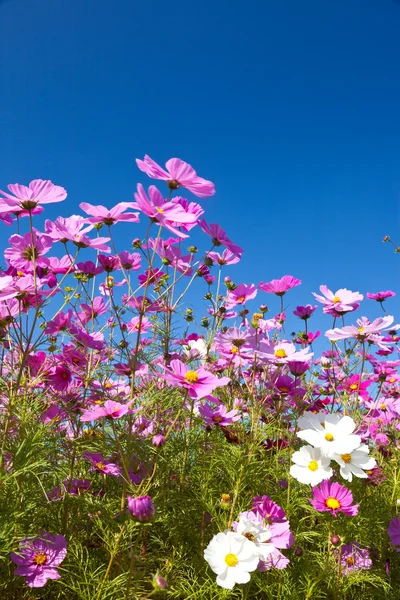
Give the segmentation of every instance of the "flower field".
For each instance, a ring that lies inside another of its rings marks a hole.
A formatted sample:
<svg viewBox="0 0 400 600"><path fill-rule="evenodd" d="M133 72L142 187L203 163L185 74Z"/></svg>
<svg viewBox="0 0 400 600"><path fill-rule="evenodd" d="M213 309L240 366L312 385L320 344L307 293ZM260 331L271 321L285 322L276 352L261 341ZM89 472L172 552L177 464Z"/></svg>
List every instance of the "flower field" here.
<svg viewBox="0 0 400 600"><path fill-rule="evenodd" d="M324 281L304 306L295 302L301 280L289 274L273 280L264 269L258 282L234 282L234 264L247 261L243 250L221 226L205 219L207 199L215 194L214 185L177 157L161 166L146 155L136 166L151 180L146 188L140 183L131 199L109 207L81 202L79 214L47 219L46 205L57 203L61 214L68 210L66 189L47 180L5 186L0 192L0 217L6 248L0 274L0 599L10 600L280 599L400 599L400 445L400 327L389 309L395 291L332 289ZM130 247L121 247L121 229L130 234ZM316 318L326 325L320 332L312 324Z"/></svg>

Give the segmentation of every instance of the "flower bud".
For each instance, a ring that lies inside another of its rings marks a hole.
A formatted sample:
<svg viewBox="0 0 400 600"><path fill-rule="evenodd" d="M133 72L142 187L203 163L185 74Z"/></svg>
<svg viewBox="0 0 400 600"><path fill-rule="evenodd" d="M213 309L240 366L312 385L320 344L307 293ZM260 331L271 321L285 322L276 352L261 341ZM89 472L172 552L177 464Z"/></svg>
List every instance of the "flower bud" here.
<svg viewBox="0 0 400 600"><path fill-rule="evenodd" d="M263 304L260 307L260 312L265 313L269 311L267 310L269 310L267 305Z"/></svg>
<svg viewBox="0 0 400 600"><path fill-rule="evenodd" d="M195 246L189 246L188 249L189 253L193 254L198 252L198 248Z"/></svg>
<svg viewBox="0 0 400 600"><path fill-rule="evenodd" d="M152 437L152 445L156 447L160 447L164 445L166 442L166 438L161 434L157 434Z"/></svg>
<svg viewBox="0 0 400 600"><path fill-rule="evenodd" d="M391 236L388 235L384 236L383 241L384 242L388 242L390 241L390 237Z"/></svg>
<svg viewBox="0 0 400 600"><path fill-rule="evenodd" d="M303 549L300 547L296 547L294 550L295 557L296 556L298 557L302 556L303 552Z"/></svg>
<svg viewBox="0 0 400 600"><path fill-rule="evenodd" d="M335 534L331 536L330 540L332 545L337 546L341 543L341 540L339 536Z"/></svg>
<svg viewBox="0 0 400 600"><path fill-rule="evenodd" d="M142 241L138 238L134 238L132 241L132 244L133 248L139 249L142 245Z"/></svg>
<svg viewBox="0 0 400 600"><path fill-rule="evenodd" d="M164 590L168 588L168 584L165 578L160 575L156 575L153 579L153 587L157 590Z"/></svg>
<svg viewBox="0 0 400 600"><path fill-rule="evenodd" d="M155 513L155 508L152 500L150 496L146 495L141 496L133 498L127 494L128 508L132 516L139 521L146 522L151 520Z"/></svg>

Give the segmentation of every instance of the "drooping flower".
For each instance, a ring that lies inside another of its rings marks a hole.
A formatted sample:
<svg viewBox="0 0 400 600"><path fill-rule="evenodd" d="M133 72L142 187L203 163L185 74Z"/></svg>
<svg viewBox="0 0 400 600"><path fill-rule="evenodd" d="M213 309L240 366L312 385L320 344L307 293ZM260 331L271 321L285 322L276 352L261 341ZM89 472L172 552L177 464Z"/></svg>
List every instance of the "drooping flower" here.
<svg viewBox="0 0 400 600"><path fill-rule="evenodd" d="M304 446L292 455L292 460L295 464L290 467L290 472L291 476L301 483L310 484L314 486L329 478L334 474L330 466L330 459L322 453L320 448L314 448L311 446Z"/></svg>
<svg viewBox="0 0 400 600"><path fill-rule="evenodd" d="M26 538L19 543L19 548L18 553L11 552L10 556L12 561L18 565L14 573L25 577L27 585L32 588L36 588L43 587L49 579L61 579L57 567L62 563L66 556L67 552L67 540L61 535L52 535L46 531L34 538Z"/></svg>
<svg viewBox="0 0 400 600"><path fill-rule="evenodd" d="M144 160L136 159L137 166L151 178L161 180L165 180L168 186L171 190L175 190L182 186L192 192L196 196L205 198L211 196L215 193L215 187L213 183L198 176L195 170L189 164L178 158L172 158L166 162L166 171L147 155L145 155Z"/></svg>
<svg viewBox="0 0 400 600"><path fill-rule="evenodd" d="M390 290L386 291L383 291L375 293L369 293L368 291L366 295L367 299L371 299L375 300L380 303L384 302L387 298L396 296L396 293Z"/></svg>
<svg viewBox="0 0 400 600"><path fill-rule="evenodd" d="M131 207L131 203L123 202L117 204L111 210L101 205L96 206L82 201L79 206L84 212L91 216L86 221L93 224L103 224L109 226L113 225L118 222L122 222L139 223L139 213L125 212Z"/></svg>
<svg viewBox="0 0 400 600"><path fill-rule="evenodd" d="M367 445L362 444L351 452L340 454L333 454L332 459L336 461L340 466L340 475L346 480L350 482L352 481L353 475L360 478L368 478L366 471L373 469L376 465L376 460L368 455L369 450Z"/></svg>
<svg viewBox="0 0 400 600"><path fill-rule="evenodd" d="M370 553L368 548L362 548L356 543L354 542L349 544L344 544L335 550L335 555L338 561L340 559L342 567L340 572L344 575L348 575L351 572L370 569L372 565L372 561L370 557Z"/></svg>
<svg viewBox="0 0 400 600"><path fill-rule="evenodd" d="M217 224L213 223L209 224L203 219L198 221L198 223L202 230L211 237L213 242L214 246L219 246L223 245L234 254L241 258L243 253L243 249L238 246L231 241L222 227Z"/></svg>
<svg viewBox="0 0 400 600"><path fill-rule="evenodd" d="M282 296L288 291L294 287L299 285L303 282L290 275L285 275L280 279L276 279L269 282L260 282L259 289L265 292L270 293L274 293L275 295Z"/></svg>
<svg viewBox="0 0 400 600"><path fill-rule="evenodd" d="M388 529L388 533L390 537L390 541L393 546L400 546L400 518L394 518L390 521ZM398 548L395 548L397 552L400 552L400 547L396 547Z"/></svg>
<svg viewBox="0 0 400 600"><path fill-rule="evenodd" d="M132 516L136 519L141 522L145 522L150 521L153 517L155 513L155 509L153 501L151 497L147 495L139 496L134 498L127 494L127 502L128 508Z"/></svg>
<svg viewBox="0 0 400 600"><path fill-rule="evenodd" d="M316 448L320 448L326 456L331 457L335 454L343 454L350 453L361 445L361 437L352 433L356 426L352 418L335 413L326 415L322 413L316 414L307 411L303 416L298 419L298 425L301 429L297 432L297 436L310 444Z"/></svg>
<svg viewBox="0 0 400 600"><path fill-rule="evenodd" d="M300 319L305 320L309 319L314 312L317 308L317 305L313 306L309 304L305 305L307 306L297 306L295 310L293 312L294 315L299 317Z"/></svg>
<svg viewBox="0 0 400 600"><path fill-rule="evenodd" d="M204 552L204 557L212 569L217 575L216 581L219 586L228 589L232 589L236 583L243 584L250 581L250 572L256 570L259 562L259 553L254 543L242 535L237 534L236 532L228 531L221 532L214 536L207 547Z"/></svg>
<svg viewBox="0 0 400 600"><path fill-rule="evenodd" d="M354 516L358 514L359 505L354 505L351 491L337 482L330 483L329 481L325 480L320 485L320 487L316 486L312 488L313 498L308 500L318 512L329 512L336 517L338 512L341 512L348 516Z"/></svg>

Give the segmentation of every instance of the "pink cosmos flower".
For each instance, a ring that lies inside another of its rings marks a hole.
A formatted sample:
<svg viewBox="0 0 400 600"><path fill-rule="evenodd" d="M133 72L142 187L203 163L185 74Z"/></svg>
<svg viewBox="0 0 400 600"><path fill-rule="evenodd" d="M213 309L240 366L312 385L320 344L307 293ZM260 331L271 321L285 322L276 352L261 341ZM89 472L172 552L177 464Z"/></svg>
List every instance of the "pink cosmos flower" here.
<svg viewBox="0 0 400 600"><path fill-rule="evenodd" d="M235 264L240 261L240 257L236 255L226 248L221 254L214 252L208 252L207 257L211 259L214 264L218 264L219 266Z"/></svg>
<svg viewBox="0 0 400 600"><path fill-rule="evenodd" d="M108 209L101 205L95 206L89 203L83 202L79 206L85 213L91 215L86 221L93 224L97 224L101 223L108 226L113 225L118 222L122 222L139 223L139 213L136 212L132 213L128 213L124 212L129 208L131 208L131 203L122 202L118 204L111 209Z"/></svg>
<svg viewBox="0 0 400 600"><path fill-rule="evenodd" d="M104 270L102 266L97 266L91 261L85 261L87 262L83 262L77 263L77 271L84 274L90 279L97 275L101 273L105 271Z"/></svg>
<svg viewBox="0 0 400 600"><path fill-rule="evenodd" d="M362 548L356 543L354 542L349 544L343 544L340 549L335 549L335 555L338 561L340 559L342 567L341 571L343 575L347 575L351 572L370 569L373 563L370 557L370 553L368 548Z"/></svg>
<svg viewBox="0 0 400 600"><path fill-rule="evenodd" d="M67 195L66 189L55 185L49 180L45 180L37 179L30 182L29 187L19 184L11 184L7 186L12 195L1 190L0 192L4 197L0 198L9 208L9 213L16 209L21 210L31 211L36 208L39 204L45 204L59 202L65 199Z"/></svg>
<svg viewBox="0 0 400 600"><path fill-rule="evenodd" d="M104 301L103 297L99 296L94 298L91 305L83 303L80 305L83 312L79 313L80 319L82 324L86 324L90 321L96 319L100 315L106 314L109 309L109 303Z"/></svg>
<svg viewBox="0 0 400 600"><path fill-rule="evenodd" d="M272 343L263 339L260 345L262 358L270 362L277 364L282 364L287 363L290 361L298 361L304 362L309 361L314 354L309 352L307 348L297 351L295 345L289 342L281 342L277 344Z"/></svg>
<svg viewBox="0 0 400 600"><path fill-rule="evenodd" d="M400 544L400 518L392 518L389 524L388 531L390 537L390 541L393 546L399 546ZM400 552L400 548L398 547L394 549L398 552Z"/></svg>
<svg viewBox="0 0 400 600"><path fill-rule="evenodd" d="M49 383L55 390L62 391L67 389L72 380L72 375L70 370L66 367L62 365L57 366L52 368L50 374L46 377Z"/></svg>
<svg viewBox="0 0 400 600"><path fill-rule="evenodd" d="M310 502L317 511L322 512L328 511L336 517L338 512L342 512L348 516L354 516L358 514L359 505L353 505L353 497L350 490L336 482L330 483L330 480L324 480L320 485L320 487L316 486L312 489L314 498L309 500Z"/></svg>
<svg viewBox="0 0 400 600"><path fill-rule="evenodd" d="M387 315L389 316L376 318L372 323L365 317L357 320L357 326L353 325L340 328L336 328L326 331L325 336L332 341L336 341L350 338L354 338L360 341L368 340L371 339L374 343L376 339L373 336L384 330L390 329L391 326L394 320L393 316ZM399 326L395 326L396 330Z"/></svg>
<svg viewBox="0 0 400 600"><path fill-rule="evenodd" d="M343 380L337 388L339 390L345 390L351 394L357 394L365 400L369 398L369 395L367 389L373 382L370 380L360 381L360 374L354 374L348 378Z"/></svg>
<svg viewBox="0 0 400 600"><path fill-rule="evenodd" d="M166 181L168 186L171 190L175 190L182 186L192 192L196 196L205 198L211 196L215 193L215 187L213 183L197 176L196 172L189 164L178 158L173 158L167 161L166 166L167 171L163 169L146 154L144 160L136 159L137 166L151 178Z"/></svg>
<svg viewBox="0 0 400 600"><path fill-rule="evenodd" d="M392 297L396 295L396 293L390 290L386 291L383 291L375 293L369 293L369 291L366 295L367 299L371 299L376 300L376 301L381 303L386 299L390 297Z"/></svg>
<svg viewBox="0 0 400 600"><path fill-rule="evenodd" d="M215 408L214 408L209 404L207 403L199 407L199 412L203 418L206 425L213 425L226 426L240 419L241 415L238 411L234 409L230 411L227 411L227 408L222 404Z"/></svg>
<svg viewBox="0 0 400 600"><path fill-rule="evenodd" d="M340 316L347 312L355 310L359 307L359 303L363 300L363 295L358 292L353 292L345 288L339 289L334 293L325 285L321 285L320 290L323 295L319 295L313 292L315 298L324 305L323 311L325 314L329 314L335 317Z"/></svg>
<svg viewBox="0 0 400 600"><path fill-rule="evenodd" d="M211 237L214 246L219 246L223 245L234 254L241 258L243 253L243 249L238 246L231 241L228 237L225 231L217 224L213 223L209 224L203 219L198 222L202 230Z"/></svg>
<svg viewBox="0 0 400 600"><path fill-rule="evenodd" d="M138 253L131 253L124 251L120 253L119 252L118 256L120 260L120 263L125 270L134 270L132 271L140 270L141 266L141 255Z"/></svg>
<svg viewBox="0 0 400 600"><path fill-rule="evenodd" d="M247 285L245 284L240 284L233 290L229 291L227 299L225 302L225 308L229 309L233 308L238 305L244 305L247 301L255 298L257 294L257 289L254 284Z"/></svg>
<svg viewBox="0 0 400 600"><path fill-rule="evenodd" d="M150 238L148 242L148 247L156 251L164 265L170 266L186 276L191 276L193 272L191 265L192 255L187 255L183 256L179 248L175 247L171 244L166 243L165 240L158 239L158 241Z"/></svg>
<svg viewBox="0 0 400 600"><path fill-rule="evenodd" d="M79 248L93 248L100 251L106 252L110 252L110 248L106 244L111 238L98 237L94 239L90 239L86 234L94 228L94 224L87 225L86 221L82 216L73 215L67 218L59 217L53 222L46 219L45 226L46 235L47 233L53 241L59 241L63 243L70 241L74 243Z"/></svg>
<svg viewBox="0 0 400 600"><path fill-rule="evenodd" d="M309 345L313 343L320 335L320 331L313 333L309 331L307 332L301 332L298 336L296 340L296 343L305 345Z"/></svg>
<svg viewBox="0 0 400 600"><path fill-rule="evenodd" d="M83 456L85 459L91 462L92 466L88 471L96 471L114 476L121 476L121 468L117 465L109 460L103 458L101 454L97 453L85 452Z"/></svg>
<svg viewBox="0 0 400 600"><path fill-rule="evenodd" d="M55 580L60 578L57 568L65 559L67 552L67 540L61 535L52 535L48 532L44 532L35 538L26 538L19 543L19 548L18 553L11 552L10 556L11 560L18 565L14 573L25 577L27 586L33 588L43 587L49 579Z"/></svg>
<svg viewBox="0 0 400 600"><path fill-rule="evenodd" d="M195 213L186 212L184 208L180 205L164 199L162 195L155 186L150 186L148 190L149 197L147 196L143 186L138 183L137 191L134 195L136 202L130 204L131 208L136 208L182 239L189 237L177 228L180 224L196 223L197 219Z"/></svg>
<svg viewBox="0 0 400 600"><path fill-rule="evenodd" d="M9 238L9 242L12 248L8 248L4 251L4 255L7 261L15 268L27 272L33 272L33 265L46 268L49 264L49 260L43 256L52 248L52 241L50 237L40 233L36 229L32 229L32 235L30 232L23 235L14 234Z"/></svg>
<svg viewBox="0 0 400 600"><path fill-rule="evenodd" d="M290 275L284 275L281 279L277 280L273 280L266 283L260 282L259 289L268 293L273 293L279 296L282 296L288 291L294 287L299 285L303 282Z"/></svg>
<svg viewBox="0 0 400 600"><path fill-rule="evenodd" d="M194 227L195 227L199 219L204 213L204 209L198 204L194 202L190 202L184 198L180 197L175 197L171 199L173 204L177 204L184 209L187 213L195 216L196 220L192 223L184 223L182 224L176 223L173 225L177 226L181 225L183 231L188 232Z"/></svg>
<svg viewBox="0 0 400 600"><path fill-rule="evenodd" d="M191 370L181 360L175 359L170 362L169 368L166 369L166 373L161 376L174 386L186 388L190 397L198 400L211 394L215 388L227 385L231 379L227 377L223 377L219 378L207 371L202 367L196 370Z"/></svg>
<svg viewBox="0 0 400 600"><path fill-rule="evenodd" d="M96 406L90 410L83 410L83 413L79 419L83 422L87 422L96 420L100 418L107 417L114 419L120 418L126 414L130 411L130 407L135 400L132 400L126 404L122 404L118 402L112 400L108 400L101 406Z"/></svg>

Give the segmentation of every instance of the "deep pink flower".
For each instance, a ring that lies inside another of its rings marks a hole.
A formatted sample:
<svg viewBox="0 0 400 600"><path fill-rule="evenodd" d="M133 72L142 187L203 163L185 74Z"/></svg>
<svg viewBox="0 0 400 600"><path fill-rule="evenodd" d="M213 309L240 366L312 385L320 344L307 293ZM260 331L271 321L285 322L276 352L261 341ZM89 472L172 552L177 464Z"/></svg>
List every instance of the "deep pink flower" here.
<svg viewBox="0 0 400 600"><path fill-rule="evenodd" d="M282 296L288 291L294 287L299 285L303 282L290 275L284 275L281 279L277 280L273 280L269 282L260 282L259 289L268 293L273 293L279 296Z"/></svg>
<svg viewBox="0 0 400 600"><path fill-rule="evenodd" d="M62 391L67 389L72 380L72 375L70 370L66 367L62 365L57 366L52 368L51 372L47 377L47 379L50 384L55 390Z"/></svg>
<svg viewBox="0 0 400 600"><path fill-rule="evenodd" d="M187 189L197 196L205 198L211 196L215 193L215 188L213 183L197 176L196 172L189 164L178 158L173 158L167 161L166 166L167 171L163 169L146 154L144 160L136 159L137 166L151 178L166 181L169 188L173 190L183 187Z"/></svg>
<svg viewBox="0 0 400 600"><path fill-rule="evenodd" d="M293 312L294 315L299 317L300 319L305 320L309 319L314 312L317 308L317 305L313 306L309 304L305 305L307 306L297 306L295 310Z"/></svg>
<svg viewBox="0 0 400 600"><path fill-rule="evenodd" d="M354 374L348 378L343 380L337 388L339 390L345 390L351 394L357 394L365 400L370 397L369 396L367 389L373 382L370 380L360 381L360 374Z"/></svg>
<svg viewBox="0 0 400 600"><path fill-rule="evenodd" d="M124 251L120 253L119 252L118 256L123 269L128 270L140 270L141 266L141 255L138 253L131 253Z"/></svg>
<svg viewBox="0 0 400 600"><path fill-rule="evenodd" d="M209 224L203 219L198 222L202 230L211 237L214 246L219 246L223 245L234 254L241 258L243 253L243 249L238 246L231 241L228 237L225 231L217 224L213 223Z"/></svg>
<svg viewBox="0 0 400 600"><path fill-rule="evenodd" d="M83 410L83 413L80 418L81 422L86 422L93 421L105 417L109 417L115 419L122 417L130 411L130 407L134 400L132 400L126 404L122 404L118 402L112 400L108 400L101 406L96 406L90 410Z"/></svg>
<svg viewBox="0 0 400 600"><path fill-rule="evenodd" d="M77 271L84 274L90 279L97 275L101 273L105 271L104 270L102 266L97 266L91 261L85 261L87 262L83 262L77 263Z"/></svg>
<svg viewBox="0 0 400 600"><path fill-rule="evenodd" d="M247 285L245 284L239 284L234 290L230 290L228 294L227 300L225 302L225 308L229 309L233 308L238 305L244 305L247 301L255 298L257 294L257 289L254 284Z"/></svg>
<svg viewBox="0 0 400 600"><path fill-rule="evenodd" d="M91 471L95 470L104 474L108 474L114 476L121 476L121 468L117 465L109 460L103 458L101 454L97 453L85 452L83 456L85 459L91 462L92 466L89 470Z"/></svg>
<svg viewBox="0 0 400 600"><path fill-rule="evenodd" d="M354 516L358 514L359 505L353 505L353 497L351 491L337 482L330 483L329 480L323 480L319 487L315 486L312 490L314 498L309 500L315 509L320 512L330 512L336 517L338 512L342 512L348 516Z"/></svg>
<svg viewBox="0 0 400 600"><path fill-rule="evenodd" d="M12 195L0 190L0 194L4 196L2 199L5 204L10 207L8 212L13 212L16 208L28 211L34 210L38 204L45 204L59 202L65 199L67 195L66 189L55 185L49 180L45 180L37 179L30 182L29 187L19 184L11 184L7 186Z"/></svg>
<svg viewBox="0 0 400 600"><path fill-rule="evenodd" d="M400 518L392 518L389 524L388 531L390 538L391 544L394 546L399 546L400 544ZM396 548L395 548L397 552L400 552L400 547Z"/></svg>
<svg viewBox="0 0 400 600"><path fill-rule="evenodd" d="M166 369L166 373L161 376L169 382L172 386L182 387L187 389L190 397L198 400L211 394L215 388L227 385L231 379L227 377L223 377L219 378L207 371L202 367L196 370L191 370L181 360L175 359L170 362L169 368Z"/></svg>
<svg viewBox="0 0 400 600"><path fill-rule="evenodd" d="M298 336L296 340L296 343L305 345L309 345L313 343L320 335L320 331L313 333L309 331L307 332L301 332Z"/></svg>
<svg viewBox="0 0 400 600"><path fill-rule="evenodd" d="M210 404L207 403L199 407L199 412L205 421L206 425L213 425L226 426L236 421L237 421L241 418L241 414L236 410L227 411L226 407L222 404L215 408L212 408Z"/></svg>
<svg viewBox="0 0 400 600"><path fill-rule="evenodd" d="M139 213L135 212L126 213L125 211L131 208L131 203L122 202L118 204L111 209L108 209L101 205L95 206L89 203L83 202L79 206L85 213L91 215L86 221L93 224L103 223L108 226L113 225L118 222L122 222L139 223Z"/></svg>
<svg viewBox="0 0 400 600"><path fill-rule="evenodd" d="M390 297L392 297L396 295L396 293L390 290L386 291L383 291L375 293L370 293L368 292L365 296L369 299L377 300L376 301L381 303L386 299Z"/></svg>
<svg viewBox="0 0 400 600"><path fill-rule="evenodd" d="M146 522L151 520L155 513L155 509L154 504L150 496L146 495L141 496L133 498L129 495L127 495L127 502L129 511L135 519L141 522Z"/></svg>
<svg viewBox="0 0 400 600"><path fill-rule="evenodd" d="M184 209L186 213L194 215L196 219L196 221L188 223L175 223L176 226L181 225L183 231L188 232L194 227L195 227L199 219L204 213L204 209L198 204L194 202L190 202L184 198L180 197L175 197L170 200L174 204L178 204Z"/></svg>
<svg viewBox="0 0 400 600"><path fill-rule="evenodd" d="M26 538L19 543L19 548L18 553L11 552L10 556L12 561L18 565L14 572L16 575L20 575L26 577L26 585L32 588L36 588L43 587L49 579L55 580L60 578L57 568L65 559L67 552L67 540L61 535L52 535L48 532L44 532L35 538Z"/></svg>

